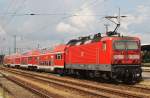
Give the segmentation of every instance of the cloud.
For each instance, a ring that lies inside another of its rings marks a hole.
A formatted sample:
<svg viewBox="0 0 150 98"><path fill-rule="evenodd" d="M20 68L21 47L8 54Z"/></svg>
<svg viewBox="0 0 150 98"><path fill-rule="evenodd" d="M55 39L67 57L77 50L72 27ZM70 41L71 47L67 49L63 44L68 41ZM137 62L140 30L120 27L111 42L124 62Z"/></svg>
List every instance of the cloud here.
<svg viewBox="0 0 150 98"><path fill-rule="evenodd" d="M124 19L122 19L121 28L127 30L128 30L130 25L133 25L142 23L145 19L145 18L141 16L137 16L129 14L126 14L127 17Z"/></svg>
<svg viewBox="0 0 150 98"><path fill-rule="evenodd" d="M68 24L66 23L60 22L57 26L57 31L60 32L79 32L79 30L71 25L72 24Z"/></svg>
<svg viewBox="0 0 150 98"><path fill-rule="evenodd" d="M138 5L136 9L136 11L131 14L127 14L124 16L128 16L124 19L122 19L122 24L121 25L122 29L129 30L129 26L134 25L141 24L145 22L148 18L149 17L145 17L149 15L150 15L149 11L150 9L149 7L142 5Z"/></svg>
<svg viewBox="0 0 150 98"><path fill-rule="evenodd" d="M67 22L62 22L58 23L58 25L56 27L56 31L61 32L69 33L70 32L79 33L83 32L87 32L89 29L94 28L94 23L96 19L96 16L95 18L94 13L92 9L85 7L85 5L81 6L81 9L73 12L71 17L69 18Z"/></svg>
<svg viewBox="0 0 150 98"><path fill-rule="evenodd" d="M142 44L146 44L150 43L149 38L150 34L149 30L150 28L146 25L150 24L147 22L150 21L149 17L147 16L150 16L150 11L149 13L150 7L142 5L138 5L136 8L136 10L132 13L126 14L127 17L121 20L121 27L119 32L123 32L124 35L139 37L141 40Z"/></svg>
<svg viewBox="0 0 150 98"><path fill-rule="evenodd" d="M4 29L3 30L2 26L0 26L0 35L5 35L6 33Z"/></svg>
<svg viewBox="0 0 150 98"><path fill-rule="evenodd" d="M149 40L150 32L149 33L137 32L135 34L135 31L127 33L126 32L127 35L136 37L140 38L142 44L149 44Z"/></svg>
<svg viewBox="0 0 150 98"><path fill-rule="evenodd" d="M0 26L0 30L1 42L0 48L6 47L8 48L9 47L13 48L13 39L12 35L16 34L18 36L16 37L22 36L24 40L18 39L17 40L17 47L22 48L31 47L29 48L37 47L37 44L40 43L40 46L43 47L51 46L53 44L70 40L70 39L85 35L94 34L97 32L104 32L105 28L103 23L107 21L102 21L101 18L105 15L113 15L115 10L116 13L116 6L120 5L122 10L121 13L124 12L128 11L127 13L122 15L126 15L129 16L121 20L121 25L120 32L123 32L124 35L135 36L139 37L142 39L142 43L150 43L149 38L150 34L149 29L150 31L149 23L150 19L146 16L150 16L150 11L149 13L150 8L149 6L145 6L149 4L150 3L146 0L142 1L136 1L130 2L130 0L122 1L120 1L116 3L113 2L116 0L46 0L44 3L43 0L28 0L23 4L22 5L22 0L20 1L15 3L10 6L7 12L13 13L20 6L22 6L18 12L16 13L18 14L35 13L40 14L44 13L43 14L47 13L49 14L66 13L63 15L55 15L21 16L1 16L0 21L0 25L4 26L5 24L5 29ZM10 2L7 0L5 2L1 2L0 4L0 8L1 14L5 12ZM114 26L116 25L110 25L109 28L110 29L114 30ZM6 41L1 39L5 37ZM69 17L64 19L63 18L63 17ZM104 17L103 20L105 20ZM108 2L103 2L106 1ZM101 16L96 16L99 15Z"/></svg>

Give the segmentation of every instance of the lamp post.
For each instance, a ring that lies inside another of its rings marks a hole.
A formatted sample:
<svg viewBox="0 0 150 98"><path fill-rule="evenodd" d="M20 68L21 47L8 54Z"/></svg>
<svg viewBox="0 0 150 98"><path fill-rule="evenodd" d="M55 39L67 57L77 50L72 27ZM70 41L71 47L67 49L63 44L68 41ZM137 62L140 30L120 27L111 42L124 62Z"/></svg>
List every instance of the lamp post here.
<svg viewBox="0 0 150 98"><path fill-rule="evenodd" d="M12 36L14 37L14 53L16 53L16 35Z"/></svg>

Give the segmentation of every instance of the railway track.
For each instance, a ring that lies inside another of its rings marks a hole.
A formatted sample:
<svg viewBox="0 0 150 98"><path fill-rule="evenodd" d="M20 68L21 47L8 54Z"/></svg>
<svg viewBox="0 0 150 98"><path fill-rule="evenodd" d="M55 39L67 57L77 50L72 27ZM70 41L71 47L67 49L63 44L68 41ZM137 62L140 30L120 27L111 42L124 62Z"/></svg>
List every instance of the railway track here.
<svg viewBox="0 0 150 98"><path fill-rule="evenodd" d="M38 95L43 98L54 98L50 95L52 94L50 94L42 89L43 88L40 88L31 84L21 80L13 76L9 76L8 74L0 72L3 76L4 77L9 80L17 84L26 89L27 89L32 92ZM62 98L60 96L57 98ZM16 95L16 97L17 97L17 96Z"/></svg>
<svg viewBox="0 0 150 98"><path fill-rule="evenodd" d="M34 77L34 79L42 82L45 83L55 84L56 85L74 90L77 90L84 93L90 94L96 96L104 97L109 98L111 97L116 98L122 97L135 98L150 98L150 94L148 93L150 90L150 89L146 88L138 87L134 87L128 86L125 90L125 86L123 89L123 86L119 86L117 87L104 84L105 85L97 85L89 83L86 83L82 81L73 80L59 77L50 75L49 76L41 75L40 75L36 73L23 71L14 69L2 68L4 71L12 72L11 73L19 75L26 77L29 77L33 79Z"/></svg>
<svg viewBox="0 0 150 98"><path fill-rule="evenodd" d="M7 90L7 86L6 88L1 82L0 85L0 86L3 90L3 92L7 92L10 96L11 95L12 98L15 98L16 96L12 94L12 93L8 88Z"/></svg>

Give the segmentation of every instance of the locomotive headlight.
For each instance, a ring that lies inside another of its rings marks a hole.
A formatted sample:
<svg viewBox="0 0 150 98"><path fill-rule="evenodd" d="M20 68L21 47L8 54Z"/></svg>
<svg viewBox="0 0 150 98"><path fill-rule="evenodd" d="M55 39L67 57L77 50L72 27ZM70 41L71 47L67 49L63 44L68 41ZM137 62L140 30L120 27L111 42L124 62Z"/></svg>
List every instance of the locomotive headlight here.
<svg viewBox="0 0 150 98"><path fill-rule="evenodd" d="M128 58L131 59L140 59L140 55L128 55Z"/></svg>
<svg viewBox="0 0 150 98"><path fill-rule="evenodd" d="M114 59L124 59L124 55L114 55Z"/></svg>

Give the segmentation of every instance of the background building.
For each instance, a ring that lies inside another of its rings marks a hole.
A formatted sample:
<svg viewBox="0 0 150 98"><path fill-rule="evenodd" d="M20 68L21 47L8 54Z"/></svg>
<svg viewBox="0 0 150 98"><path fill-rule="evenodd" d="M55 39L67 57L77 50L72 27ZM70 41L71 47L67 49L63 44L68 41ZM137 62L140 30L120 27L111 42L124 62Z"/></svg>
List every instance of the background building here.
<svg viewBox="0 0 150 98"><path fill-rule="evenodd" d="M142 62L145 63L150 63L150 45L142 45L141 49L142 51Z"/></svg>
<svg viewBox="0 0 150 98"><path fill-rule="evenodd" d="M3 64L3 61L4 55L0 55L0 64Z"/></svg>

